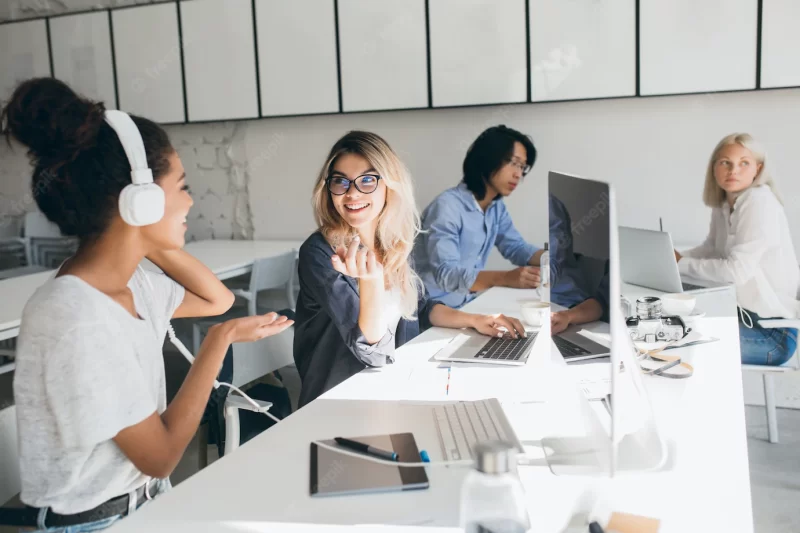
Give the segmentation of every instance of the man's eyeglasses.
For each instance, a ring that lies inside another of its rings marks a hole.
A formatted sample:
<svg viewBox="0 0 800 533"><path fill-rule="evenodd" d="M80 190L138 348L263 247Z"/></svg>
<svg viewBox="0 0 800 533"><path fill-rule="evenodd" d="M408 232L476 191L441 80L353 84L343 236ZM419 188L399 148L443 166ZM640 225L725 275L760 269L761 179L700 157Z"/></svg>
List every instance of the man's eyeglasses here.
<svg viewBox="0 0 800 533"><path fill-rule="evenodd" d="M523 176L527 175L530 171L532 167L526 164L526 162L522 162L518 160L514 159L506 159L507 163L518 168L522 173Z"/></svg>
<svg viewBox="0 0 800 533"><path fill-rule="evenodd" d="M326 180L327 187L330 193L336 195L344 195L349 191L351 184L355 185L356 189L363 194L372 194L378 187L378 183L382 176L374 175L362 175L353 180L340 176L329 176Z"/></svg>

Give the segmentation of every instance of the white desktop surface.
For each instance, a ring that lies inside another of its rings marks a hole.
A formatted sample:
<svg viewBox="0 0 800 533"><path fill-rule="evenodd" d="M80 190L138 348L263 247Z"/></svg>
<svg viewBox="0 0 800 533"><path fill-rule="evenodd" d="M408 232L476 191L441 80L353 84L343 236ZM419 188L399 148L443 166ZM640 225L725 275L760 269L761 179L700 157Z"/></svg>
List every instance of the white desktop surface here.
<svg viewBox="0 0 800 533"><path fill-rule="evenodd" d="M273 256L299 249L302 241L257 241L206 240L187 243L184 249L203 263L221 280L245 274L251 270L253 262L259 258ZM42 285L54 274L54 269L49 271L8 279L0 280L0 322L0 340L17 336L23 309L28 300L38 288ZM145 267L156 268L145 259Z"/></svg>
<svg viewBox="0 0 800 533"><path fill-rule="evenodd" d="M309 442L340 435L354 436L413 430L419 447L428 450L433 461L440 457L435 430L421 429L402 415L415 407L397 399L443 399L447 373L428 360L455 332L434 327L397 351L397 363L383 369L361 372L231 454L216 462L114 527L113 531L191 531L205 527L223 531L335 531L334 525L362 525L362 530L381 531L376 525L457 527L460 484L467 469L432 467L427 470L431 482L429 490L359 496L313 498L309 497ZM645 376L660 428L677 449L669 472L632 475L611 480L555 476L532 455L535 466L518 467L526 491L533 531L562 531L576 509L581 510L592 492L602 494L613 509L661 518L661 532L718 531L751 532L753 527L737 325L733 289L698 295L698 307L708 314L693 325L704 334L722 338L719 342L672 351L694 366L694 376L685 381ZM526 368L509 369L486 368L480 379L469 379L470 389L483 389L493 396L504 387L496 382L511 369L527 373L535 387L546 387L550 377L574 371L555 355L553 344L537 342ZM558 416L559 405L551 403L515 403L519 389L509 385L509 397L499 396L521 440L549 435L563 418ZM492 288L465 309L474 312L504 312L518 316L519 301L534 298L534 292ZM656 292L625 285L622 292L631 299ZM458 398L459 374L457 367L452 378L450 399Z"/></svg>

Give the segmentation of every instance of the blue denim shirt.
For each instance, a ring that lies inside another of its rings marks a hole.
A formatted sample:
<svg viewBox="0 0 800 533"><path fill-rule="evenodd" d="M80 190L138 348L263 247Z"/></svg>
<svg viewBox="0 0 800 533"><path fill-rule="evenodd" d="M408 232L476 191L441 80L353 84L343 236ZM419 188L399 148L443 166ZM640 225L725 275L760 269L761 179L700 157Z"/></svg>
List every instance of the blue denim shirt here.
<svg viewBox="0 0 800 533"><path fill-rule="evenodd" d="M456 187L444 191L422 213L422 232L416 242L414 253L416 269L432 298L454 308L459 308L476 297L476 293L470 291L479 273L484 269L492 248L496 245L504 258L518 266L526 265L538 248L526 242L515 228L503 200L499 198L492 202L484 214L472 193L463 182Z"/></svg>

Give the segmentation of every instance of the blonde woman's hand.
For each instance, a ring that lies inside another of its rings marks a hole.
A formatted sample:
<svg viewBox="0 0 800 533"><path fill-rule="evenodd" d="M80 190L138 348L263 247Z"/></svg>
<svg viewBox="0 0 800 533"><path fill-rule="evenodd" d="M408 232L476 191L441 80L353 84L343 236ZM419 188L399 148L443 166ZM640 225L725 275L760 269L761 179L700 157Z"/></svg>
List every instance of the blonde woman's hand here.
<svg viewBox="0 0 800 533"><path fill-rule="evenodd" d="M234 319L212 326L209 331L209 335L223 335L228 343L254 342L270 336L277 335L290 327L295 322L285 317L273 312L263 315L258 315L239 318Z"/></svg>
<svg viewBox="0 0 800 533"><path fill-rule="evenodd" d="M504 328L514 339L521 337L527 337L524 326L519 320L501 314L485 315L477 315L472 315L472 327L480 333L488 336L497 337L502 337L504 333L500 328Z"/></svg>
<svg viewBox="0 0 800 533"><path fill-rule="evenodd" d="M334 269L338 272L349 277L356 278L363 280L383 280L384 274L382 265L378 260L375 254L366 247L359 248L360 240L357 235L351 242L347 249L340 247L332 257L332 264Z"/></svg>

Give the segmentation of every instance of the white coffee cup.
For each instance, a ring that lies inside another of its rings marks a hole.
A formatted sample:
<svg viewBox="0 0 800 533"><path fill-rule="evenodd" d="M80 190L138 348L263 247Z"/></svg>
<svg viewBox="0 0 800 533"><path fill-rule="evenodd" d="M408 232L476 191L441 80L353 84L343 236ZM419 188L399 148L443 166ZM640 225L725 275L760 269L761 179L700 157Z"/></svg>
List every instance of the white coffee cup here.
<svg viewBox="0 0 800 533"><path fill-rule="evenodd" d="M549 319L550 306L549 302L533 301L523 303L521 307L522 316L525 323L534 327L543 327Z"/></svg>
<svg viewBox="0 0 800 533"><path fill-rule="evenodd" d="M694 295L682 293L677 293L673 294L666 294L661 296L662 308L662 315L671 316L689 316L695 308L696 302L696 298Z"/></svg>

